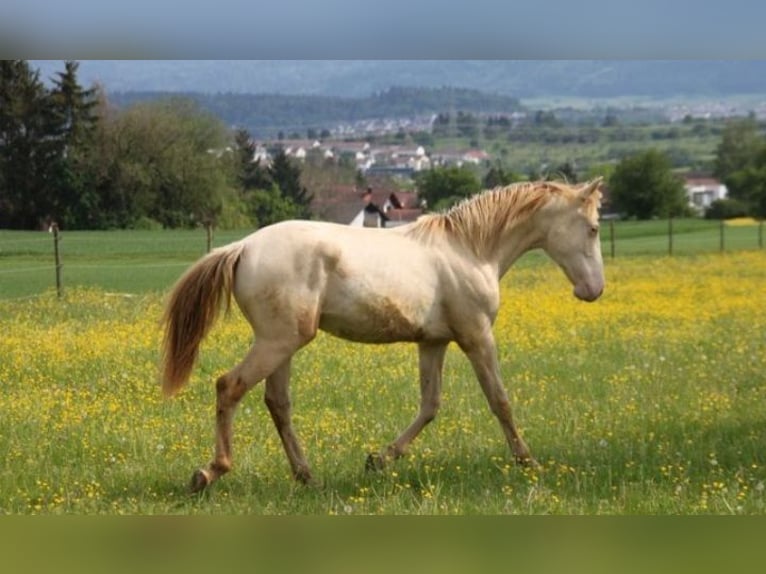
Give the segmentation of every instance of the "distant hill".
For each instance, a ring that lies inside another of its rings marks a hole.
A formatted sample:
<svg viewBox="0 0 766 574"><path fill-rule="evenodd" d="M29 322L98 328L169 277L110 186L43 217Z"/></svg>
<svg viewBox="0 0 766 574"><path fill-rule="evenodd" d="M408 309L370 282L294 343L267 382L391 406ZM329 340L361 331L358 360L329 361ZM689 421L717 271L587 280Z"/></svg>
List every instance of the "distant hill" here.
<svg viewBox="0 0 766 574"><path fill-rule="evenodd" d="M175 92L283 94L347 97L368 97L395 86L429 88L453 87L519 98L547 96L601 98L624 96L645 96L661 98L684 96L722 97L728 95L766 93L766 61L611 61L607 60L483 61L145 61L86 61L81 61L80 74L82 83L101 82L110 93L158 91ZM46 79L62 68L60 61L32 61Z"/></svg>
<svg viewBox="0 0 766 574"><path fill-rule="evenodd" d="M349 97L306 95L160 92L136 92L114 93L109 96L110 103L123 107L142 101L181 97L193 100L202 108L219 117L229 125L247 128L252 135L259 137L276 136L281 130L286 136L291 132L305 134L308 127L318 131L344 125L351 125L364 120L400 118L428 118L435 114L453 110L481 114L509 114L522 109L518 99L508 96L488 94L473 90L457 88L414 88L394 87L367 97Z"/></svg>

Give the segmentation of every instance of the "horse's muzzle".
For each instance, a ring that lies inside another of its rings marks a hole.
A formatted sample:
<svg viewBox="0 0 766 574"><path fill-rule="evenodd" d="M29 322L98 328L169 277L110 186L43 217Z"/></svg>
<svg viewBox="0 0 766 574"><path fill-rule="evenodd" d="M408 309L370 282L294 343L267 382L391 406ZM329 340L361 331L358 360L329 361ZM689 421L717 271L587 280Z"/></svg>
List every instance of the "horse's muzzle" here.
<svg viewBox="0 0 766 574"><path fill-rule="evenodd" d="M604 290L604 282L596 284L581 283L575 286L574 291L574 296L583 301L592 302L599 298L602 294Z"/></svg>

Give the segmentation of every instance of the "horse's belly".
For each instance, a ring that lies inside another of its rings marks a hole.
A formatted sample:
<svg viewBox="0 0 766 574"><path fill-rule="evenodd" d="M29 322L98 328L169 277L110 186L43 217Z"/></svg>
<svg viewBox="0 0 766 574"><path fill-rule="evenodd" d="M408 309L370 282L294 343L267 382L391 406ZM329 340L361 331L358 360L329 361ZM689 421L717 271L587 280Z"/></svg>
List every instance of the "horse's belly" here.
<svg viewBox="0 0 766 574"><path fill-rule="evenodd" d="M320 316L319 328L338 337L357 342L370 343L387 343L401 341L419 341L425 339L425 331L423 327L394 309L387 313L373 312L361 306L339 313L325 312Z"/></svg>
<svg viewBox="0 0 766 574"><path fill-rule="evenodd" d="M408 258L394 257L389 251L379 256L372 265L369 256L362 251L349 248L328 273L323 287L319 323L319 328L334 335L353 341L371 343L384 343L400 341L420 341L431 338L432 326L440 321L437 274L429 259L415 253Z"/></svg>

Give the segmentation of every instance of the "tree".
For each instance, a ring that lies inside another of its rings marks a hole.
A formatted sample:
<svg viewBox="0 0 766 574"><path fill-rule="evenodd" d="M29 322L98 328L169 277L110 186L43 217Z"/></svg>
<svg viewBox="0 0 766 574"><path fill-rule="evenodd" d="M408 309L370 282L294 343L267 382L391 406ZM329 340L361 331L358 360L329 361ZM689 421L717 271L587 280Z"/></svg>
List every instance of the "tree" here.
<svg viewBox="0 0 766 574"><path fill-rule="evenodd" d="M313 197L301 183L301 168L290 159L281 147L274 156L268 170L269 175L280 191L282 195L291 200L295 205L297 209L296 217L301 218L310 218L311 214L311 204Z"/></svg>
<svg viewBox="0 0 766 574"><path fill-rule="evenodd" d="M725 180L732 199L739 200L746 205L752 214L762 218L766 216L766 143L762 143L760 148L746 166L730 174Z"/></svg>
<svg viewBox="0 0 766 574"><path fill-rule="evenodd" d="M560 127L562 123L558 120L553 111L538 110L534 115L533 124L538 127Z"/></svg>
<svg viewBox="0 0 766 574"><path fill-rule="evenodd" d="M61 155L60 126L49 95L39 77L39 72L33 72L25 60L1 60L0 65L0 174L0 225L18 228L33 228L39 225L55 211L55 189L53 184Z"/></svg>
<svg viewBox="0 0 766 574"><path fill-rule="evenodd" d="M260 164L260 160L253 161L256 149L249 132L244 129L240 129L235 132L236 175L239 185L242 190L258 189L268 189L272 187L273 183L267 169Z"/></svg>
<svg viewBox="0 0 766 574"><path fill-rule="evenodd" d="M434 210L444 209L480 191L481 185L475 173L468 168L453 166L447 166L421 172L416 177L416 183L419 198L426 201L428 208Z"/></svg>
<svg viewBox="0 0 766 574"><path fill-rule="evenodd" d="M88 136L93 130L97 119L95 111L98 101L98 88L94 86L88 89L84 89L78 84L77 74L79 63L72 61L66 61L64 71L57 74L53 81L54 86L50 94L53 105L62 122L62 132L66 144L71 145Z"/></svg>
<svg viewBox="0 0 766 574"><path fill-rule="evenodd" d="M753 117L729 123L724 129L720 144L718 145L714 172L727 186L730 197L745 204L750 212L761 217L766 216L766 139L761 134Z"/></svg>
<svg viewBox="0 0 766 574"><path fill-rule="evenodd" d="M616 209L628 216L644 219L679 215L687 211L687 203L682 181L672 172L669 160L661 151L651 149L625 158L618 164L609 180L611 199Z"/></svg>
<svg viewBox="0 0 766 574"><path fill-rule="evenodd" d="M506 186L522 179L522 177L511 171L505 170L501 165L497 164L490 167L489 169L482 179L482 187L485 189L489 189Z"/></svg>
<svg viewBox="0 0 766 574"><path fill-rule="evenodd" d="M555 167L551 174L554 178L558 179L562 179L569 183L577 183L578 179L575 167L569 160Z"/></svg>
<svg viewBox="0 0 766 574"><path fill-rule="evenodd" d="M742 201L730 198L715 200L706 208L704 215L706 219L720 220L747 216L750 212L750 206Z"/></svg>
<svg viewBox="0 0 766 574"><path fill-rule="evenodd" d="M187 227L199 224L215 224L224 207L223 203L229 197L231 161L226 152L229 135L228 131L218 119L199 110L196 105L186 99L175 99L135 105L116 115L106 132L105 161L109 162L107 176L103 182L100 208L108 211L111 225L118 227L131 227L141 218L149 218L167 227Z"/></svg>
<svg viewBox="0 0 766 574"><path fill-rule="evenodd" d="M723 181L727 180L732 174L749 166L754 160L765 141L759 133L758 125L753 118L747 118L731 121L725 126L721 136L721 140L716 151L714 175Z"/></svg>
<svg viewBox="0 0 766 574"><path fill-rule="evenodd" d="M59 126L62 153L54 167L56 172L53 184L55 188L55 217L63 227L86 228L92 223L93 192L94 182L89 169L92 165L89 160L93 153L97 127L99 119L98 108L103 99L103 95L97 85L85 90L80 85L77 78L78 62L66 61L64 72L59 72L53 80L53 87L50 92L51 103Z"/></svg>
<svg viewBox="0 0 766 574"><path fill-rule="evenodd" d="M448 137L455 134L450 133L451 117L449 113L439 113L433 120L432 128L433 136L436 137Z"/></svg>
<svg viewBox="0 0 766 574"><path fill-rule="evenodd" d="M255 224L259 227L263 227L280 221L299 218L302 210L289 198L282 194L278 186L274 185L267 189L258 189L250 190L246 195L246 201L250 215L255 219Z"/></svg>
<svg viewBox="0 0 766 574"><path fill-rule="evenodd" d="M272 169L261 166L260 160L253 161L255 146L248 131L241 128L235 134L235 176L241 196L247 213L256 226L261 227L283 220L297 218L301 213L300 207L290 198L283 194L279 186L274 179ZM284 159L280 159L277 168L279 176L289 180L286 174L289 170L280 164Z"/></svg>
<svg viewBox="0 0 766 574"><path fill-rule="evenodd" d="M456 127L459 136L470 138L475 138L479 132L479 122L476 116L468 112L458 111L456 121Z"/></svg>

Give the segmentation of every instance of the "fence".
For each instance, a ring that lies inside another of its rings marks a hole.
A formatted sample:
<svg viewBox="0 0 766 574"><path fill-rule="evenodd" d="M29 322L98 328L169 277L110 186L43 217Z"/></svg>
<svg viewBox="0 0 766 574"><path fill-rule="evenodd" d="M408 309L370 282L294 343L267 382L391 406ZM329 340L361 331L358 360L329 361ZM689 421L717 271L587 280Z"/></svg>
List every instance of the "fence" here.
<svg viewBox="0 0 766 574"><path fill-rule="evenodd" d="M54 224L47 232L9 231L0 229L0 300L34 297L54 290L61 297L68 286L93 286L119 293L137 293L166 289L189 264L212 248L243 236L247 232L231 231L214 233L206 230L160 231L60 231Z"/></svg>
<svg viewBox="0 0 766 574"><path fill-rule="evenodd" d="M611 221L602 226L602 248L605 254L612 258L621 255L665 255L670 256L709 252L721 252L748 249L763 249L764 236L763 221L755 221L750 219L713 221L693 219L672 219L647 222Z"/></svg>
<svg viewBox="0 0 766 574"><path fill-rule="evenodd" d="M61 298L67 286L94 286L110 292L131 294L167 290L189 264L214 247L228 243L245 235L247 231L219 231L214 234L208 229L169 231L111 231L105 232L61 231L53 225L49 232L0 231L0 301L33 297L54 291ZM605 258L637 256L671 256L753 249L763 249L764 222L744 221L727 222L681 219L646 222L611 221L602 223L602 249Z"/></svg>

